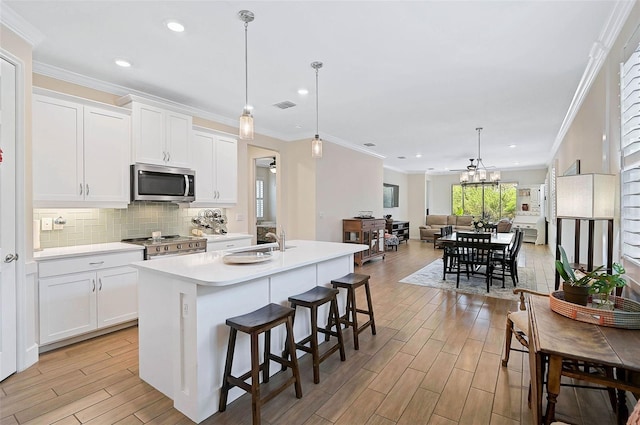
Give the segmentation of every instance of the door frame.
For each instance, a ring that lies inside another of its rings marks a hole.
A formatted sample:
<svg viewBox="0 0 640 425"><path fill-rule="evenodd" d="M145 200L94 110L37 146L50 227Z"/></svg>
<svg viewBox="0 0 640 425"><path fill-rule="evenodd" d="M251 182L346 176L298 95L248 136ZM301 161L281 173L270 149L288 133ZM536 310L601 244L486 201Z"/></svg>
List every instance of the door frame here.
<svg viewBox="0 0 640 425"><path fill-rule="evenodd" d="M15 220L16 224L15 249L19 257L16 263L16 350L17 372L21 371L38 361L37 331L36 320L37 292L34 287L37 269L32 257L32 244L26 236L31 235L31 226L26 226L26 209L27 201L31 196L31 178L27 178L27 173L32 171L26 167L26 116L27 100L25 74L26 67L22 60L5 49L0 47L0 57L9 62L15 66L15 78L16 94L15 105L16 109L15 122L15 160L16 164L15 189ZM30 289L26 286L27 262L29 267L29 274L34 277Z"/></svg>

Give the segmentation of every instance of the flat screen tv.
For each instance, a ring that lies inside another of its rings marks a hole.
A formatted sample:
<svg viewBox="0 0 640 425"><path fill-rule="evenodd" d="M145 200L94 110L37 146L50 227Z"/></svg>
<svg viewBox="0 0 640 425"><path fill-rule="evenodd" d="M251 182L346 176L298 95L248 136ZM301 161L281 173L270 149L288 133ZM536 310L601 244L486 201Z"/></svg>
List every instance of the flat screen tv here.
<svg viewBox="0 0 640 425"><path fill-rule="evenodd" d="M399 207L399 186L391 184L383 183L383 207L388 208Z"/></svg>

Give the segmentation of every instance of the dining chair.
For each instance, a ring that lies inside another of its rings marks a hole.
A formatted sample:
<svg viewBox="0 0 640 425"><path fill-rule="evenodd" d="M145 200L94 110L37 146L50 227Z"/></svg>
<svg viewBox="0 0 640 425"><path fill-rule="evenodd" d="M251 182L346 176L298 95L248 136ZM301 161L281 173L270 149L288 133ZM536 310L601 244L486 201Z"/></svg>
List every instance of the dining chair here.
<svg viewBox="0 0 640 425"><path fill-rule="evenodd" d="M501 279L503 283L503 287L504 289L505 278L505 274L508 273L512 280L514 288L519 282L518 271L517 267L518 263L518 256L522 245L523 237L523 231L517 228L514 233L514 237L513 242L506 251L501 251L495 250L492 255L492 261L494 268L494 272L497 268L495 266L498 265L502 272L502 277L498 277L494 275L494 279Z"/></svg>
<svg viewBox="0 0 640 425"><path fill-rule="evenodd" d="M491 239L491 233L469 233L457 232L456 237L455 252L454 256L456 261L456 288L459 288L460 276L463 265L468 280L472 274L479 274L485 276L487 293L490 291L492 272L491 254L493 249L490 243Z"/></svg>

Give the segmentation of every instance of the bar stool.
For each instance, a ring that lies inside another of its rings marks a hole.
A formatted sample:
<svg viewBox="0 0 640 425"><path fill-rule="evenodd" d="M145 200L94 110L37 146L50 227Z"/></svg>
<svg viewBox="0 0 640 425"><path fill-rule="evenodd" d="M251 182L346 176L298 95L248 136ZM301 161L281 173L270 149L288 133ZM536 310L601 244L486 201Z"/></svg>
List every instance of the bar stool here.
<svg viewBox="0 0 640 425"><path fill-rule="evenodd" d="M231 328L219 404L219 411L223 413L226 409L228 393L230 389L237 386L252 395L252 411L253 425L259 425L261 420L260 412L261 406L273 398L291 384L295 384L295 393L297 398L302 398L302 393L297 359L294 355L290 360L272 354L270 350L271 329L282 324L286 324L287 338L288 344L294 344L292 321L295 311L291 308L271 303L266 306L247 314L227 319L226 324ZM249 334L251 338L251 370L237 378L231 374L237 331ZM269 360L275 361L285 367L290 367L293 375L280 386L263 396L260 393L259 373L262 369L263 383L269 382ZM264 344L264 363L259 364L258 337L260 333L265 333ZM251 380L250 385L245 382L250 376Z"/></svg>
<svg viewBox="0 0 640 425"><path fill-rule="evenodd" d="M309 308L311 317L311 334L294 345L296 349L312 354L314 383L317 384L320 382L319 373L319 367L320 363L327 359L330 355L339 350L341 361L345 361L346 357L341 327L335 318L339 317L337 302L337 298L338 290L320 286L316 286L310 290L300 294L292 296L288 298L291 308L296 309L297 306ZM337 337L337 343L320 355L318 347L318 332L323 333L328 340L330 336ZM330 301L330 310L326 327L322 328L318 327L317 311L319 306L326 304ZM285 350L284 358L287 358L290 352L288 343ZM330 330L332 326L336 327L335 331ZM310 347L305 346L309 343ZM293 356L295 358L295 349Z"/></svg>
<svg viewBox="0 0 640 425"><path fill-rule="evenodd" d="M339 318L339 322L345 324L345 328L353 326L354 349L359 350L358 336L364 329L370 326L373 335L376 335L376 330L370 290L369 281L370 276L360 274L350 273L346 275L331 281L333 288L345 288L347 291L347 298L345 314ZM368 310L364 310L356 308L356 301L355 290L363 285L365 288ZM357 318L357 313L367 314L370 318L367 322L359 326ZM351 320L348 318L351 312Z"/></svg>

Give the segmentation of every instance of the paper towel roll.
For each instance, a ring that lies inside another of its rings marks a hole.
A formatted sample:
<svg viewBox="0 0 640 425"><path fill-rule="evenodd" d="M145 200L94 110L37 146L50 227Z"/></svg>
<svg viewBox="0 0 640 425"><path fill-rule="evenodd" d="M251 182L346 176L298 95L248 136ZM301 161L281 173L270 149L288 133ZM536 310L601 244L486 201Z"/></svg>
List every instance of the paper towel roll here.
<svg viewBox="0 0 640 425"><path fill-rule="evenodd" d="M34 251L42 249L40 247L40 220L33 220L33 247Z"/></svg>

